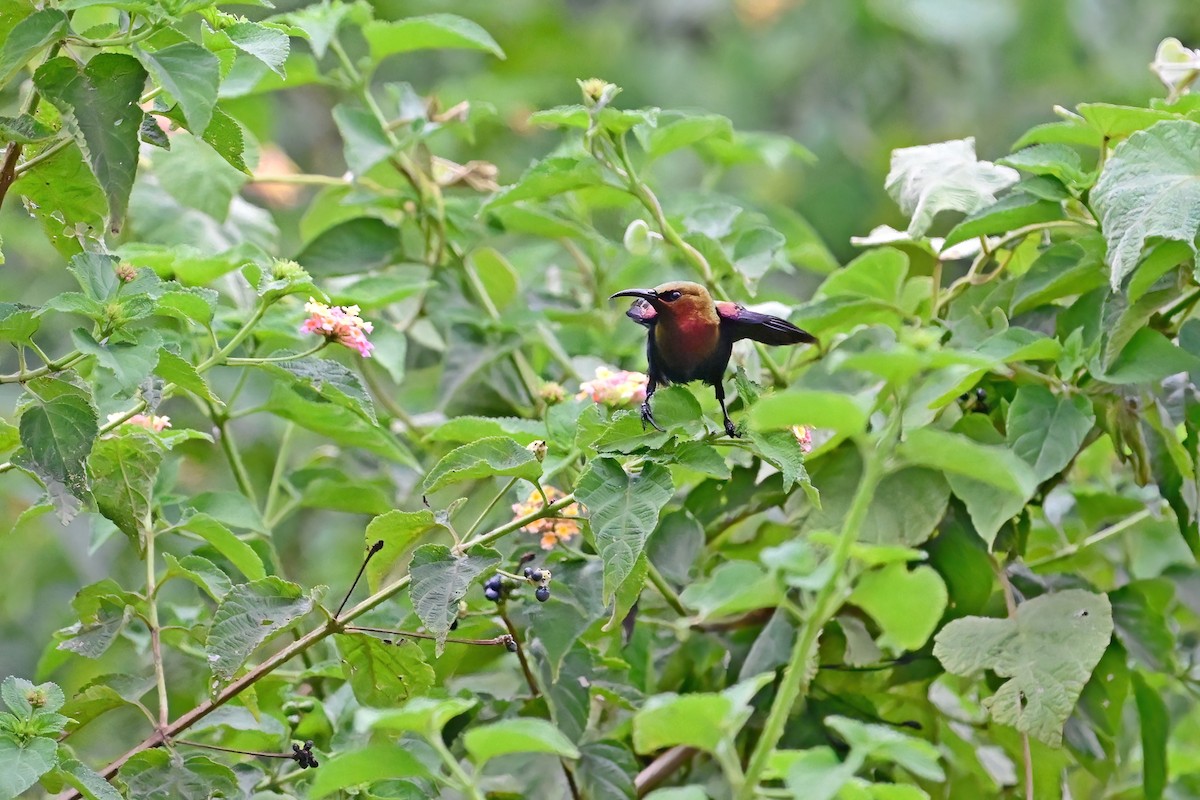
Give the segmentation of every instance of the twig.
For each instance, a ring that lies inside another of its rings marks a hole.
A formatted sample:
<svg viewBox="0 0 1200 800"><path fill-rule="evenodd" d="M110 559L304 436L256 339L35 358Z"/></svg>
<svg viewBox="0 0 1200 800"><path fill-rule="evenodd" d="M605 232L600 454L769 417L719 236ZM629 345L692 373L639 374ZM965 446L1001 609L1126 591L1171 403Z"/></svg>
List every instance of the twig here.
<svg viewBox="0 0 1200 800"><path fill-rule="evenodd" d="M1004 566L993 556L989 556L993 570L1002 588L1007 612L1009 620L1015 620L1017 613L1017 606L1012 586ZM1034 774L1030 740L1027 732L1021 732L1022 753L1024 772L1024 784L1026 800L1034 800Z"/></svg>
<svg viewBox="0 0 1200 800"><path fill-rule="evenodd" d="M650 764L638 773L635 779L635 788L639 798L647 794L659 785L697 753L696 748L679 745L671 748L662 753Z"/></svg>
<svg viewBox="0 0 1200 800"><path fill-rule="evenodd" d="M407 638L435 641L439 638L431 633L398 630L382 628L357 626L346 626L342 629L347 633L364 633L391 636L400 639ZM443 641L450 643L484 646L508 645L512 638L508 633L488 639L472 639L452 637L447 637Z"/></svg>
<svg viewBox="0 0 1200 800"><path fill-rule="evenodd" d="M1066 546L1056 552L1027 563L1030 570L1073 556L1086 549L1123 533L1148 518L1152 517L1155 513L1148 508L1133 514L1120 522L1115 523L1080 541Z"/></svg>
<svg viewBox="0 0 1200 800"><path fill-rule="evenodd" d="M377 540L370 548L365 557L355 578L334 615L335 619L339 617L344 609L358 583L361 579L369 562L377 553L381 551L384 545L384 540Z"/></svg>

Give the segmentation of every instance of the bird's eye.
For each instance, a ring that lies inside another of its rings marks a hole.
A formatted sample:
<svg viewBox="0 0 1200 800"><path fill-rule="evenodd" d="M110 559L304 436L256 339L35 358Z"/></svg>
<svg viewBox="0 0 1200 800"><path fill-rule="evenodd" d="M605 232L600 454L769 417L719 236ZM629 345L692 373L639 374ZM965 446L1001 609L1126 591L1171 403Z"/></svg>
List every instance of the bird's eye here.
<svg viewBox="0 0 1200 800"><path fill-rule="evenodd" d="M668 302L673 302L677 300L682 296L682 292L678 290L673 290L660 295L660 298Z"/></svg>

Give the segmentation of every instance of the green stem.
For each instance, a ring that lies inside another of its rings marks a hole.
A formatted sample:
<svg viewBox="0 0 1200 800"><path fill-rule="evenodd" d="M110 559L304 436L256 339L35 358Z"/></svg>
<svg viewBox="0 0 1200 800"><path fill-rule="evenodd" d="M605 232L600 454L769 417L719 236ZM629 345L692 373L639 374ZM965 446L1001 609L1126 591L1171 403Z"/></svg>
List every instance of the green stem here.
<svg viewBox="0 0 1200 800"><path fill-rule="evenodd" d="M521 381L538 415L544 410L544 404L538 391L538 378L521 350L514 350L510 357ZM463 260L463 269L472 288L489 317L494 321L499 322L501 318L499 312L473 268Z"/></svg>
<svg viewBox="0 0 1200 800"><path fill-rule="evenodd" d="M512 477L505 485L493 498L486 507L480 514L464 535L466 537L471 537L479 527L486 517L501 499L510 491L519 478Z"/></svg>
<svg viewBox="0 0 1200 800"><path fill-rule="evenodd" d="M257 306L251 317L235 334L226 345L196 368L198 373L202 373L214 366L225 363L227 356L234 350L252 333L254 328L264 315L269 305L265 302L260 302Z"/></svg>
<svg viewBox="0 0 1200 800"><path fill-rule="evenodd" d="M20 370L16 373L5 375L0 375L0 384L11 383L24 383L40 376L63 371L87 357L88 355L75 351L56 361L47 362L44 366L30 370Z"/></svg>
<svg viewBox="0 0 1200 800"><path fill-rule="evenodd" d="M322 350L330 343L328 339L323 339L320 343L309 349L300 353L284 355L285 356L267 357L235 358L233 357L225 358L222 364L230 366L254 366L260 364L288 362L308 357Z"/></svg>
<svg viewBox="0 0 1200 800"><path fill-rule="evenodd" d="M426 739L438 754L458 785L458 788L472 800L485 800L484 796L477 787L474 782L463 770L459 762L445 745L439 732L431 732L426 735Z"/></svg>
<svg viewBox="0 0 1200 800"><path fill-rule="evenodd" d="M157 689L158 703L157 727L161 731L169 725L169 705L162 654L159 619L157 611L156 586L155 531L147 526L146 533L146 578L147 586L146 595L148 610L147 623L150 631L151 649Z"/></svg>
<svg viewBox="0 0 1200 800"><path fill-rule="evenodd" d="M265 519L271 519L275 510L275 506L283 479L283 474L287 467L293 435L295 431L295 424L288 421L281 436L263 513Z"/></svg>
<svg viewBox="0 0 1200 800"><path fill-rule="evenodd" d="M860 445L863 455L863 471L855 494L845 517L840 535L830 558L832 569L830 578L818 592L813 602L811 612L800 631L763 729L757 741L746 771L744 784L735 796L739 800L751 800L772 753L782 736L788 719L796 703L804 699L811 681L811 664L821 630L836 611L842 600L843 573L883 472L884 452ZM890 440L886 440L879 446L890 447Z"/></svg>
<svg viewBox="0 0 1200 800"><path fill-rule="evenodd" d="M647 576L649 580L670 606L681 616L687 617L688 613L679 596L666 580L659 570L647 558Z"/></svg>
<svg viewBox="0 0 1200 800"><path fill-rule="evenodd" d="M236 482L241 492L256 506L258 505L257 496L248 473L229 429L227 417L217 414L214 409L212 415L220 440L221 447L229 462Z"/></svg>
<svg viewBox="0 0 1200 800"><path fill-rule="evenodd" d="M1150 509L1144 509L1076 543L1067 546L1053 553L1026 563L1030 569L1035 569L1073 556L1084 550L1109 539L1124 533L1144 520L1152 517L1155 513Z"/></svg>

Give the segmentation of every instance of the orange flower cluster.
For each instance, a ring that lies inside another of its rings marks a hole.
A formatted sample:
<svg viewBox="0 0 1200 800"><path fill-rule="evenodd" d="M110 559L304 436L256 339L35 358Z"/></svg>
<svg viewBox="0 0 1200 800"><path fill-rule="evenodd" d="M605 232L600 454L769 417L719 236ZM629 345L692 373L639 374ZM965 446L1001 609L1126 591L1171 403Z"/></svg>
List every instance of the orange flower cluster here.
<svg viewBox="0 0 1200 800"><path fill-rule="evenodd" d="M540 536L541 549L550 550L560 541L567 541L580 533L579 521L573 519L542 518L520 528L524 532ZM543 499L535 488L524 501L512 505L515 520L535 513L543 508ZM565 496L563 492L551 486L544 486L546 497L552 504ZM580 516L581 509L578 503L571 503L558 511L565 516Z"/></svg>
<svg viewBox="0 0 1200 800"><path fill-rule="evenodd" d="M310 297L309 301L305 306L305 311L311 315L302 325L300 329L301 333L316 333L358 351L364 357L370 357L374 345L367 340L367 335L373 331L372 323L364 321L359 315L359 306L329 306Z"/></svg>
<svg viewBox="0 0 1200 800"><path fill-rule="evenodd" d="M642 373L621 370L615 371L605 367L597 367L595 379L581 384L577 399L582 399L590 396L594 402L611 406L617 406L643 402L646 398L648 376Z"/></svg>

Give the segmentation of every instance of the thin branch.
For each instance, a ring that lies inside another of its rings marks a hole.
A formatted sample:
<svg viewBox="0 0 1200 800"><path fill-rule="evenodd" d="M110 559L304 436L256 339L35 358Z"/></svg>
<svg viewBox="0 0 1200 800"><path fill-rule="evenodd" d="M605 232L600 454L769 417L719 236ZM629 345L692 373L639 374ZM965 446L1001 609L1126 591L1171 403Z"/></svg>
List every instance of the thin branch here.
<svg viewBox="0 0 1200 800"><path fill-rule="evenodd" d="M1013 589L1005 567L993 556L989 556L993 570L1001 586L1009 620L1015 620L1017 613L1017 606ZM1022 753L1024 773L1024 785L1026 800L1034 800L1034 772L1030 740L1027 732L1021 732Z"/></svg>
<svg viewBox="0 0 1200 800"><path fill-rule="evenodd" d="M698 751L694 748L680 745L670 748L661 754L650 764L638 773L635 779L635 788L639 798L647 794L662 783L676 771L691 759Z"/></svg>
<svg viewBox="0 0 1200 800"><path fill-rule="evenodd" d="M334 615L335 619L339 617L344 609L358 583L361 579L370 560L379 552L383 549L384 542L382 539L376 541L369 549L365 557L355 578Z"/></svg>

